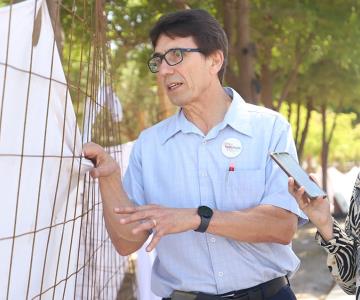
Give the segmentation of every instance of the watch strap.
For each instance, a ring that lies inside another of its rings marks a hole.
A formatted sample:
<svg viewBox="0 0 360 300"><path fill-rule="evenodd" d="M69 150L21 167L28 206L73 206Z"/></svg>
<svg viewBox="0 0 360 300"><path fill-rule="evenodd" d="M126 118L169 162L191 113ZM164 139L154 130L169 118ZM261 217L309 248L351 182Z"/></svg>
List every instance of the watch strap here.
<svg viewBox="0 0 360 300"><path fill-rule="evenodd" d="M194 231L198 232L202 232L202 233L206 232L207 229L209 225L211 218L207 218L203 216L200 216L201 220L199 227Z"/></svg>
<svg viewBox="0 0 360 300"><path fill-rule="evenodd" d="M202 205L198 207L197 213L200 217L200 223L199 227L194 231L205 233L209 225L211 219L213 215L213 211L210 207Z"/></svg>

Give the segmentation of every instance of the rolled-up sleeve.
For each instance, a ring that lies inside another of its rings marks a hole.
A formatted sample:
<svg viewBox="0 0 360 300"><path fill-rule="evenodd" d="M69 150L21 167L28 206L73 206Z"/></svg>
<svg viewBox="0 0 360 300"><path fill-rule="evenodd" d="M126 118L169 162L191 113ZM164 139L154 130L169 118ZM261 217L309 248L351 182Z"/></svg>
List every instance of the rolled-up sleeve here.
<svg viewBox="0 0 360 300"><path fill-rule="evenodd" d="M271 139L268 156L266 164L265 177L265 189L261 204L266 204L271 205L285 209L297 215L299 219L298 224L302 225L309 221L306 216L300 209L296 201L288 191L288 177L285 173L270 157L270 152L289 152L297 161L297 155L295 146L291 131L290 125L282 117L278 117L274 125L273 135Z"/></svg>
<svg viewBox="0 0 360 300"><path fill-rule="evenodd" d="M141 164L141 157L140 153L141 149L141 139L140 137L135 143L131 152L128 167L124 176L123 183L124 188L129 198L137 205L144 205L145 203L144 195L143 178Z"/></svg>

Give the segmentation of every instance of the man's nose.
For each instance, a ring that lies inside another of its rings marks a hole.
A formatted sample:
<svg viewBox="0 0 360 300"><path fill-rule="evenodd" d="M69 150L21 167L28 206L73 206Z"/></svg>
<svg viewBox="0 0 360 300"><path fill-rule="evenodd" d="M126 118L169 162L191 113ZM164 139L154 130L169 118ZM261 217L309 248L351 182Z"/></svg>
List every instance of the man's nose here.
<svg viewBox="0 0 360 300"><path fill-rule="evenodd" d="M166 75L171 74L174 72L174 67L169 65L165 60L166 59L163 59L159 67L159 71L158 74L162 76Z"/></svg>

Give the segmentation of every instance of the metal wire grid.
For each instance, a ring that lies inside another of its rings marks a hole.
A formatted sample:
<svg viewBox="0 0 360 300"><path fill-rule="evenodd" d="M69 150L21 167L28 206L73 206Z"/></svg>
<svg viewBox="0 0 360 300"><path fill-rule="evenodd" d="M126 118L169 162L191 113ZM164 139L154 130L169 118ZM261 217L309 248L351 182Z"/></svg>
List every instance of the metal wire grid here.
<svg viewBox="0 0 360 300"><path fill-rule="evenodd" d="M122 258L115 253L105 229L102 213L101 199L97 183L87 176L81 176L81 154L76 152L76 142L80 137L75 130L72 155L67 155L61 151L61 155L47 155L45 149L46 140L50 138L45 130L43 149L42 153L26 153L24 145L27 126L26 116L22 127L24 131L20 153L11 153L0 151L0 157L5 158L15 157L19 158L18 185L14 217L12 235L0 236L0 242L12 243L9 260L0 264L0 268L8 267L8 274L5 299L11 299L11 291L22 285L26 285L25 299L65 299L70 296L66 293L68 282L75 278L75 288L70 289L75 292L70 297L82 299L116 299L124 275L129 269L133 272L132 260ZM59 16L66 14L69 21L67 36L65 43L67 57L62 57L66 72L66 81L62 82L51 76L47 77L32 71L32 52L29 69L22 69L8 63L9 48L7 43L5 61L0 61L4 74L2 85L0 119L0 142L2 138L2 130L7 125L3 121L5 94L9 69L29 74L28 87L19 87L27 89L26 113L32 79L38 77L47 80L49 85L48 103L50 99L51 85L55 83L62 85L67 89L65 102L71 101L70 95L75 103L74 108L80 124L85 124L84 118L92 118L96 107L103 109L105 96L98 92L101 79L108 85L112 84L111 75L107 72L108 60L105 32L103 1L84 1L55 2L60 10L51 16L55 33L60 23ZM30 159L37 160L40 166L40 180L37 187L38 198L27 200L40 202L43 180L44 168L47 159L58 159L57 181L51 210L47 212L51 217L47 226L38 226L39 215L44 213L37 204L33 230L19 233L17 229L19 206L22 202L20 190L25 179L22 173L23 165ZM15 254L16 241L25 237L32 239L30 260L28 266L27 282L17 282L14 278L14 262L17 258ZM70 162L71 168L67 175L69 179L67 198L62 200L66 205L63 221L55 220L56 197L64 171L62 167L64 161ZM96 128L82 128L82 132L93 131L95 135L106 141L110 135L118 135L117 139L121 142L120 131L114 126L108 126L109 112L105 109L98 119ZM39 235L47 233L41 278L34 278L32 271L35 267L33 258L36 254L36 241ZM45 285L47 265L51 261L56 260L56 272L51 285ZM76 43L75 28L90 32L88 43ZM13 9L17 4L10 2L8 18L9 29L6 41L10 42L11 26L17 26L12 20ZM50 253L50 249L54 231L59 230L61 236L55 250ZM41 280L39 293L33 295L29 294L32 280ZM71 182L76 184L76 207L69 207L75 203L69 201L71 190ZM43 5L42 1L33 1L35 5L33 19L35 29L39 17L37 5ZM113 147L108 149L121 162L121 147ZM93 109L90 115L85 116L87 97L92 101ZM71 272L69 266L74 263L70 258L74 257L71 251L76 251L76 270ZM52 47L52 60L56 54L57 44L54 37ZM64 236L71 234L70 244L66 247L64 243ZM63 263L67 264L65 276L58 271ZM62 129L62 146L65 142L65 120ZM64 253L67 249L68 260L64 262ZM51 117L47 108L46 122ZM73 49L77 50L77 55L72 55ZM72 73L77 75L78 80L76 81ZM64 120L68 117L65 109Z"/></svg>

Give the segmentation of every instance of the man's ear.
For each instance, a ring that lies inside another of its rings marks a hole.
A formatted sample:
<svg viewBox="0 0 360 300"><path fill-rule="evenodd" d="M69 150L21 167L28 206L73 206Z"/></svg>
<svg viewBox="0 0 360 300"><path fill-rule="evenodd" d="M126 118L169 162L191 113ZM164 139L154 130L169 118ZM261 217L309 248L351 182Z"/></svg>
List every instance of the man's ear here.
<svg viewBox="0 0 360 300"><path fill-rule="evenodd" d="M210 63L211 63L210 68L211 68L210 71L212 74L217 74L220 70L224 62L224 56L222 51L221 50L217 50L215 51L209 55Z"/></svg>

